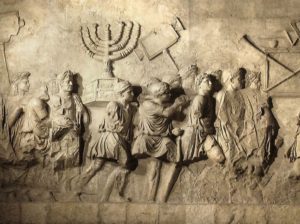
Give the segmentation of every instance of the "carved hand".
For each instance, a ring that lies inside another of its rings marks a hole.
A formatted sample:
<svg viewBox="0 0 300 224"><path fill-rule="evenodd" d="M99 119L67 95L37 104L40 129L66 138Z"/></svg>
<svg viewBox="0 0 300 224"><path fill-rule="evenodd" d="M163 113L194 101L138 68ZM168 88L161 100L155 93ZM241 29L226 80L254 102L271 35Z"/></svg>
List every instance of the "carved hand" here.
<svg viewBox="0 0 300 224"><path fill-rule="evenodd" d="M184 131L183 129L179 128L175 128L172 130L172 134L176 136L180 136L183 135Z"/></svg>
<svg viewBox="0 0 300 224"><path fill-rule="evenodd" d="M179 107L187 104L189 100L189 98L187 96L183 95L181 97L180 95L177 99L176 97L174 104L177 106L175 107Z"/></svg>
<svg viewBox="0 0 300 224"><path fill-rule="evenodd" d="M80 133L80 126L76 124L74 124L73 129L78 136Z"/></svg>

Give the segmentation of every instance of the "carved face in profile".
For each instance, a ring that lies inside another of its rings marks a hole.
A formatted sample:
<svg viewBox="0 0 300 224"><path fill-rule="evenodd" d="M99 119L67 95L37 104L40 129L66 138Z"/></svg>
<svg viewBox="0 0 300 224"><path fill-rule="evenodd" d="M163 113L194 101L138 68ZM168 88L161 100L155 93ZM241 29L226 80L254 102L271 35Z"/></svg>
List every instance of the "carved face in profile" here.
<svg viewBox="0 0 300 224"><path fill-rule="evenodd" d="M209 77L205 77L205 79L204 77L199 85L199 91L201 91L203 93L207 93L211 92L213 88L213 84L211 79Z"/></svg>
<svg viewBox="0 0 300 224"><path fill-rule="evenodd" d="M241 75L237 75L231 79L231 85L234 90L236 90L244 88L245 82L242 76Z"/></svg>
<svg viewBox="0 0 300 224"><path fill-rule="evenodd" d="M131 87L129 88L122 93L121 95L125 100L127 102L132 102L133 100L134 95L133 90Z"/></svg>
<svg viewBox="0 0 300 224"><path fill-rule="evenodd" d="M29 91L30 87L30 85L28 77L25 77L23 78L18 82L17 87L19 93L25 93Z"/></svg>
<svg viewBox="0 0 300 224"><path fill-rule="evenodd" d="M73 81L71 76L67 76L61 81L60 86L62 91L67 92L72 92L73 88Z"/></svg>
<svg viewBox="0 0 300 224"><path fill-rule="evenodd" d="M242 68L240 68L234 73L230 79L232 89L235 90L237 90L245 88L245 76L247 72L246 69L245 69L241 67Z"/></svg>
<svg viewBox="0 0 300 224"><path fill-rule="evenodd" d="M170 89L171 88L166 88L163 93L158 96L161 102L169 102L171 98Z"/></svg>

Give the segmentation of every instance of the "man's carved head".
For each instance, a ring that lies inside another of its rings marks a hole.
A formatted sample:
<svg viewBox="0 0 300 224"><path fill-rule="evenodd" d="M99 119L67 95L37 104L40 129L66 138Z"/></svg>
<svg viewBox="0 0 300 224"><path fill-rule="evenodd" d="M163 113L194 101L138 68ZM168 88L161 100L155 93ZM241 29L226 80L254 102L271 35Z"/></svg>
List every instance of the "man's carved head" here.
<svg viewBox="0 0 300 224"><path fill-rule="evenodd" d="M120 96L121 97L127 102L129 102L133 101L134 94L133 91L131 83L127 81L122 80L118 82L114 87L115 92L117 92Z"/></svg>
<svg viewBox="0 0 300 224"><path fill-rule="evenodd" d="M159 83L154 83L151 85L150 85L148 89L151 96L155 98L157 98L162 102L166 102L170 100L171 96L170 92L170 88L169 84L168 84L164 82L157 82Z"/></svg>
<svg viewBox="0 0 300 224"><path fill-rule="evenodd" d="M74 79L74 74L69 70L67 71L62 74L58 75L57 79L59 83L60 87L60 91L67 92L71 92L73 91Z"/></svg>
<svg viewBox="0 0 300 224"><path fill-rule="evenodd" d="M210 93L213 89L213 76L210 74L205 73L202 75L200 75L196 77L195 84L197 86L199 91L201 91L201 93Z"/></svg>
<svg viewBox="0 0 300 224"><path fill-rule="evenodd" d="M245 86L245 76L247 72L246 69L241 67L242 68L238 68L237 71L232 74L230 78L231 85L232 89L236 90L241 89L243 89Z"/></svg>
<svg viewBox="0 0 300 224"><path fill-rule="evenodd" d="M29 90L30 89L29 76L32 74L29 72L20 72L22 73L18 73L12 81L12 95L16 96L18 95L22 95L26 94Z"/></svg>
<svg viewBox="0 0 300 224"><path fill-rule="evenodd" d="M174 75L167 75L163 77L162 81L167 83L169 84L171 89L176 88L180 88L182 84L182 79L180 75L178 74Z"/></svg>

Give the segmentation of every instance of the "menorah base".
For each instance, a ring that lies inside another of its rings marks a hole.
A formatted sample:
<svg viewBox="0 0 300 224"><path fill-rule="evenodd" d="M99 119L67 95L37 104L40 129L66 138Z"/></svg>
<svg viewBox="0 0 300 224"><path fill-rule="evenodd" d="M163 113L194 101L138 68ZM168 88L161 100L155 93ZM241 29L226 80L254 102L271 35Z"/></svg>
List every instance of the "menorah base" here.
<svg viewBox="0 0 300 224"><path fill-rule="evenodd" d="M114 91L114 88L115 84L120 80L117 78L112 78L106 77L108 78L100 78L95 80L89 84L85 86L84 91L82 98L84 104L90 106L102 106L107 102L116 100L117 97Z"/></svg>

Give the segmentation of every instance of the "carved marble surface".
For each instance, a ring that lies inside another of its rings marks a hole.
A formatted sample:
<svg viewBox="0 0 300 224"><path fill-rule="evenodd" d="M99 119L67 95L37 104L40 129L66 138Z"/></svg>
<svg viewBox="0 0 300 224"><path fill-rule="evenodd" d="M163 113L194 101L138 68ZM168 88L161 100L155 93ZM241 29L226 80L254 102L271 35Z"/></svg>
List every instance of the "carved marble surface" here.
<svg viewBox="0 0 300 224"><path fill-rule="evenodd" d="M228 86L223 86L221 82L221 71L209 74L195 74L193 85L186 89L194 90L194 95L187 95L180 75L165 79L169 84L157 78L142 81L142 93L137 97L131 84L127 81L119 80L114 87L118 99L108 103L97 133L88 133L88 122L94 119L89 116L88 109L81 101L80 96L75 92L76 76L73 72L67 71L57 76L58 92L48 95L48 89L45 85L33 95L28 94L30 87L30 72L19 73L12 82L11 96L1 98L1 139L2 143L1 158L2 171L7 175L2 176L3 198L10 197L6 189L14 193L12 182L25 188L15 196L16 200L26 192L26 197L30 200L86 201L109 200L175 202L183 201L187 203L204 202L233 202L250 201L261 202L270 200L266 194L271 190L268 185L272 180L271 168L279 147L278 138L278 125L273 115L268 99L260 89L260 72L239 68L231 75ZM293 171L297 172L297 134L294 145L287 154L294 163ZM290 184L289 179L284 175L282 184ZM291 190L284 200L291 200ZM118 192L118 198L114 193L115 188ZM297 182L290 186L297 188Z"/></svg>
<svg viewBox="0 0 300 224"><path fill-rule="evenodd" d="M287 132L280 132L280 128L291 129L287 125L282 128L282 117L274 113L273 96L269 93L265 75L260 66L248 62L241 67L235 62L230 70L225 64L218 64L210 60L198 67L191 59L185 59L177 64L174 59L180 61L176 51L176 45L188 40L183 30L167 24L169 31L158 35L155 30L150 33L151 43L145 46L148 37L136 22L120 23L120 30L111 30L113 22L106 26L102 36L98 22L91 30L81 24L81 36L70 51L81 54L82 49L76 48L81 43L94 59L104 62L104 76L96 76L82 69L80 73L73 71L74 64L62 63L50 72L58 73L53 80L48 74L42 75L43 82L36 79L39 74L24 72L12 74L9 81L10 93L4 91L0 97L0 200L4 202L28 201L61 202L144 202L159 203L166 202L178 204L205 203L238 203L300 204L299 189L299 130L291 130L293 142L285 154L293 164L281 156L283 139L291 137ZM144 61L125 64L136 46L140 35L145 35L141 42L148 51L143 53L152 61ZM269 48L260 49L245 35L241 39L270 61L276 60L267 54ZM150 52L158 37L166 35L171 31L171 43L167 40L160 42L154 52ZM156 60L163 64L169 64L164 61L164 55L173 61L171 65L164 70L152 64ZM120 67L115 65L114 78L111 62L120 59ZM141 74L134 74L134 65L143 67ZM287 117L292 117L293 112L289 104ZM77 38L78 30L67 31ZM272 47L277 50L277 42L272 41ZM291 70L293 78L298 78L296 72ZM192 49L190 54L195 55L200 58L198 54ZM291 169L282 170L280 164ZM151 72L146 72L147 67L152 67ZM81 60L90 60L84 56Z"/></svg>

